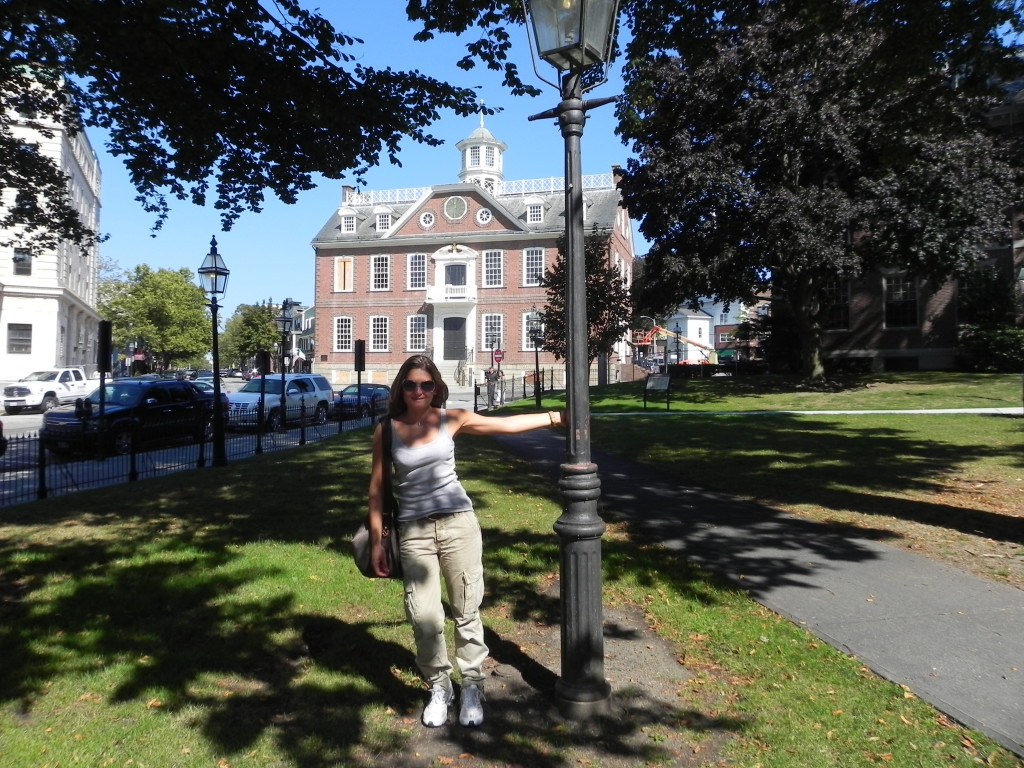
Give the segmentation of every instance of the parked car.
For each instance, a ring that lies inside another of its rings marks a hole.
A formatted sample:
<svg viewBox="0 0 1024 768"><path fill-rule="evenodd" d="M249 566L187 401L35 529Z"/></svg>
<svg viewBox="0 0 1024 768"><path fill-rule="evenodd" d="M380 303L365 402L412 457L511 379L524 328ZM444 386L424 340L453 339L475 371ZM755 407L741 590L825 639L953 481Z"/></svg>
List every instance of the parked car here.
<svg viewBox="0 0 1024 768"><path fill-rule="evenodd" d="M387 413L389 407L390 387L379 384L364 383L348 385L334 397L334 416L340 419L363 418L371 416L378 416Z"/></svg>
<svg viewBox="0 0 1024 768"><path fill-rule="evenodd" d="M40 439L46 449L58 454L100 452L116 455L123 455L143 445L150 447L186 439L210 439L212 432L213 399L189 382L138 378L114 379L102 388L103 410L100 410L101 388L72 405L52 409L45 414Z"/></svg>
<svg viewBox="0 0 1024 768"><path fill-rule="evenodd" d="M205 395L213 399L215 393L213 381L204 379L197 379L194 381L190 382L192 386ZM220 394L220 401L225 414L226 414L230 406L226 391L222 390Z"/></svg>
<svg viewBox="0 0 1024 768"><path fill-rule="evenodd" d="M282 375L272 375L265 377L257 376L251 379L237 392L227 395L230 403L228 425L235 428L255 428L259 422L259 409L261 382L264 387L264 428L270 431L276 430L284 422L294 422L303 417L315 424L325 424L333 408L334 394L328 381L320 374L284 374L285 398L285 413L282 414Z"/></svg>

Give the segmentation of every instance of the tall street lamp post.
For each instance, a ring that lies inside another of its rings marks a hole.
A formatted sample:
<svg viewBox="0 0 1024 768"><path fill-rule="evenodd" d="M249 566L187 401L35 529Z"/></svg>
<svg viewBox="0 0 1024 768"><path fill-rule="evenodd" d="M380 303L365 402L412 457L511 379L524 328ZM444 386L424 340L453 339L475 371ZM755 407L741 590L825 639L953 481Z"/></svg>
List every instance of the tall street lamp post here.
<svg viewBox="0 0 1024 768"><path fill-rule="evenodd" d="M535 403L538 410L542 408L542 402L540 382L539 361L539 353L540 347L543 341L543 324L540 315L535 306L532 306L528 331L535 355L534 388Z"/></svg>
<svg viewBox="0 0 1024 768"><path fill-rule="evenodd" d="M584 88L583 75L590 67L600 67L605 76L612 52L618 0L526 0L537 56L557 68L561 83L550 82L538 73L538 77L560 91L561 101L556 108L528 118L532 120L557 118L565 146L565 198L567 275L566 296L566 346L568 425L565 462L561 467L559 483L565 510L553 526L560 540L561 674L555 686L556 702L564 717L583 719L610 711L610 687L604 676L601 553L601 538L606 526L596 511L601 488L596 466L591 459L588 347L580 142L588 109L612 102L614 98L583 101L582 93L606 81L606 77L596 77Z"/></svg>
<svg viewBox="0 0 1024 768"><path fill-rule="evenodd" d="M287 343L292 326L292 309L293 303L289 297L282 302L281 313L275 320L277 328L282 335L281 344L281 356L280 360L281 370L281 387L279 413L279 427L283 428L287 421L286 380L286 365Z"/></svg>
<svg viewBox="0 0 1024 768"><path fill-rule="evenodd" d="M229 271L217 249L215 236L210 243L211 248L198 272L203 290L210 298L209 306L212 318L212 356L214 399L213 424L213 466L226 466L224 410L222 402L219 359L218 296L225 294Z"/></svg>
<svg viewBox="0 0 1024 768"><path fill-rule="evenodd" d="M1024 304L1024 267L1022 267L1017 276L1018 286L1020 295L1020 299ZM1024 416L1024 372L1022 372L1022 416ZM1012 243L1011 245L1011 252L1012 250Z"/></svg>

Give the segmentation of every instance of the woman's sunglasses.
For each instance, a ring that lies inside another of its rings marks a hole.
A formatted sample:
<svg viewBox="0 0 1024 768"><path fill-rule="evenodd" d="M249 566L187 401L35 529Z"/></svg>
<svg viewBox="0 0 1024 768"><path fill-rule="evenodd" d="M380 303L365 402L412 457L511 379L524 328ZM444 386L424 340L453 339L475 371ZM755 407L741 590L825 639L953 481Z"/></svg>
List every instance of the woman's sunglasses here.
<svg viewBox="0 0 1024 768"><path fill-rule="evenodd" d="M410 393L414 392L419 389L425 393L432 393L435 389L435 382L431 380L420 382L405 380L402 385L403 391Z"/></svg>

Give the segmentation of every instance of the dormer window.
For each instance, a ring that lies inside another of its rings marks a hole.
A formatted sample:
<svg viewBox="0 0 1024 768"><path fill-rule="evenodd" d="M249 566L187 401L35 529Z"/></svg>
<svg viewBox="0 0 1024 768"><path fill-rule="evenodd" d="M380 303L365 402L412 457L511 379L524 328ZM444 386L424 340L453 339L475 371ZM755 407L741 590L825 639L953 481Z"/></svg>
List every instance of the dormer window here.
<svg viewBox="0 0 1024 768"><path fill-rule="evenodd" d="M532 203L527 205L527 223L534 224L539 223L543 223L544 220L543 205L539 203Z"/></svg>
<svg viewBox="0 0 1024 768"><path fill-rule="evenodd" d="M377 216L377 228L378 232L384 232L391 228L392 218L390 213L379 213Z"/></svg>
<svg viewBox="0 0 1024 768"><path fill-rule="evenodd" d="M356 229L356 216L353 214L342 215L340 228L342 233L355 233Z"/></svg>

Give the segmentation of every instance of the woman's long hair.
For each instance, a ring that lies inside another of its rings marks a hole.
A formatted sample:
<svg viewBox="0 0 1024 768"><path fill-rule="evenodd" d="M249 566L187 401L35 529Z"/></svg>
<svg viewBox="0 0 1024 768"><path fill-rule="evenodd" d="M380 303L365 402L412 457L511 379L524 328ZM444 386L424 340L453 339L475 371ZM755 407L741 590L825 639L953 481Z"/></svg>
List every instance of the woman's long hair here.
<svg viewBox="0 0 1024 768"><path fill-rule="evenodd" d="M413 355L402 364L392 384L389 401L389 418L399 418L408 409L404 399L402 387L410 370L419 369L425 371L431 378L435 385L434 395L431 401L431 407L442 407L449 397L449 390L434 362L428 357L424 355Z"/></svg>

